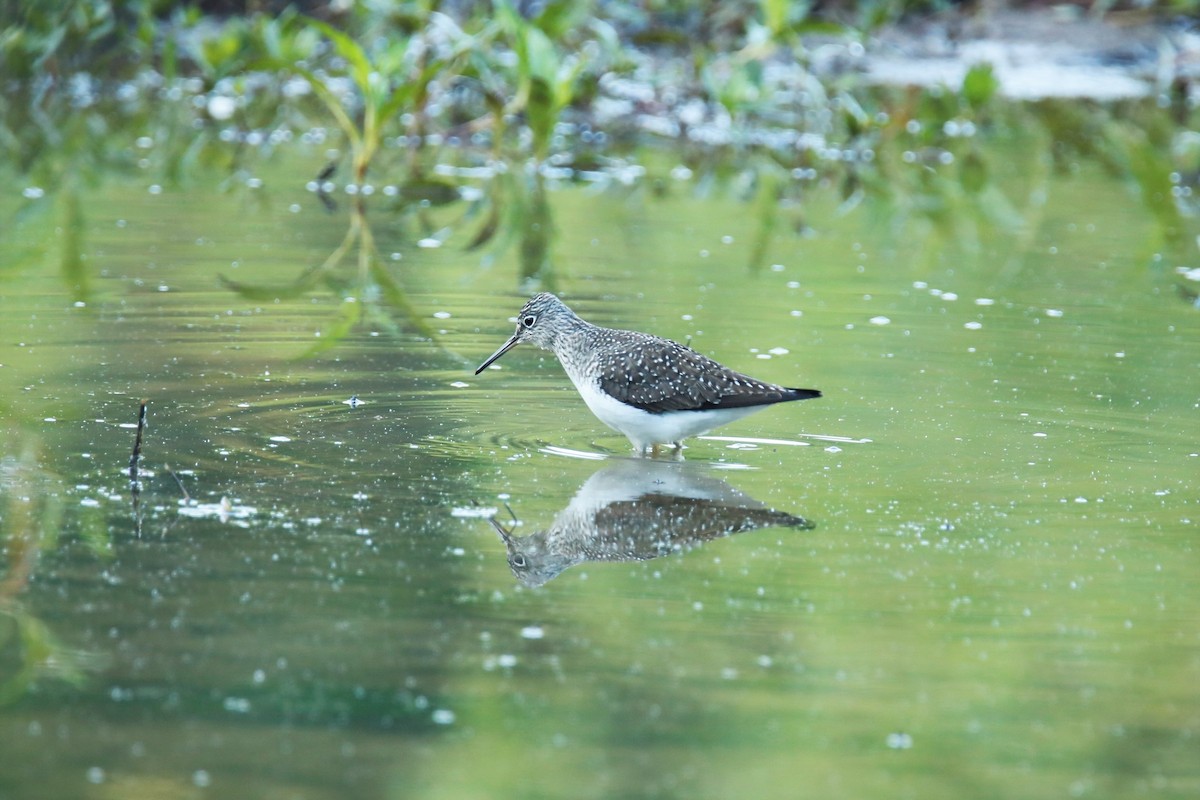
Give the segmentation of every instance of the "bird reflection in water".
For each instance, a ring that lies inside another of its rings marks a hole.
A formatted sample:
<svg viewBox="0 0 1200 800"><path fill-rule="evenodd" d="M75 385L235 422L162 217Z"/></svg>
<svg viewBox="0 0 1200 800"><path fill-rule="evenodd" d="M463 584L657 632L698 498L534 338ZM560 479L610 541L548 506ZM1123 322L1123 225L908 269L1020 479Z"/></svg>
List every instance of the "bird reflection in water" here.
<svg viewBox="0 0 1200 800"><path fill-rule="evenodd" d="M516 537L493 517L490 521L506 545L510 569L523 584L536 588L575 564L598 561L642 561L689 550L712 539L772 526L809 529L815 526L804 518L770 508L729 486L725 481L698 473L694 465L678 462L619 460L597 471L583 484L564 510L557 514L549 528L524 537Z"/></svg>

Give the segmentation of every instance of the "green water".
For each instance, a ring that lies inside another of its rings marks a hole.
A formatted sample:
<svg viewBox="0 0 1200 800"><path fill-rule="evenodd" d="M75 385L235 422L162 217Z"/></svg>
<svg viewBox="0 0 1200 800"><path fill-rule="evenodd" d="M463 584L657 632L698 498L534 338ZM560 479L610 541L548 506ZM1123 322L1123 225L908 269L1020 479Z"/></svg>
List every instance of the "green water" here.
<svg viewBox="0 0 1200 800"><path fill-rule="evenodd" d="M814 797L1193 797L1200 792L1200 586L1196 576L1200 315L1177 293L1176 261L1156 254L1157 224L1125 187L1089 167L1048 181L1038 202L1016 201L1012 227L904 216L870 201L847 211L834 187L812 187L804 210L786 209L760 268L749 268L762 223L740 200L667 179L664 190L565 188L552 192L558 289L585 319L667 335L761 379L822 389L823 399L766 410L690 443L680 465L628 462L628 443L591 416L551 356L522 347L477 378L472 369L505 339L522 300L513 250L488 265L459 232L435 249L417 243L459 216L460 207L431 208L422 228L370 201L365 222L412 317L389 306L354 254L295 297L247 299L228 282L281 288L328 258L351 225L345 199L330 213L303 185L320 160L298 155L267 166L262 187L224 190L203 180L153 193L137 179L115 179L80 193L77 208L53 193L0 233L0 511L4 527L0 613L0 796L117 798ZM636 497L652 485L693 513L687 491L722 491L736 509L775 508L812 525L687 534L679 553L649 560L576 563L535 589L514 578L488 511L521 538L571 518L571 499L608 480ZM140 399L149 401L136 515L127 473Z"/></svg>

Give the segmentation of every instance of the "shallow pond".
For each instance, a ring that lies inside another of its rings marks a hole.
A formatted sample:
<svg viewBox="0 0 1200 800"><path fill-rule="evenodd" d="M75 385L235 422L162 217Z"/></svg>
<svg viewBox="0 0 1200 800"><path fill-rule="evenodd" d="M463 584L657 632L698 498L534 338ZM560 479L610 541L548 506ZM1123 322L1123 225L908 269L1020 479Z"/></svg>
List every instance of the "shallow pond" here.
<svg viewBox="0 0 1200 800"><path fill-rule="evenodd" d="M1194 797L1200 790L1200 587L1196 575L1200 316L1176 291L1175 263L1155 254L1156 223L1122 186L1086 165L1069 177L1052 176L1008 228L841 204L833 187L813 186L803 214L791 208L759 260L761 223L749 205L665 174L628 188L552 191L558 289L587 320L666 335L760 378L823 390L823 399L770 409L688 443L682 462L632 460L626 440L593 419L550 355L520 347L477 378L472 369L507 337L522 301L511 251L489 265L457 235L434 247L456 208L432 208L424 231L367 205L365 221L395 286L389 300L354 253L291 298L283 288L336 252L354 218L344 197L332 213L303 184L320 159L293 155L234 192L200 181L184 190L119 179L80 194L78 209L22 215L3 235L0 361L0 496L6 558L0 597L0 795L7 797L840 797ZM136 510L127 474L141 398L148 400Z"/></svg>

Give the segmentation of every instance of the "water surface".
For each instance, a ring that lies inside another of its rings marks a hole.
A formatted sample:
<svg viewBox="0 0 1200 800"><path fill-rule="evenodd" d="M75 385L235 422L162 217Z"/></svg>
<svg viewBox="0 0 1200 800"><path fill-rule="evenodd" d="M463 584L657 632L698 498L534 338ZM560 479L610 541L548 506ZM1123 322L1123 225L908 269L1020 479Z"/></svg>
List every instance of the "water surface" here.
<svg viewBox="0 0 1200 800"><path fill-rule="evenodd" d="M320 159L291 155L268 166L261 188L230 191L205 183L156 191L126 178L81 195L82 223L67 243L53 196L3 234L0 361L5 581L0 587L0 793L7 797L681 797L1186 797L1200 791L1200 640L1196 542L1198 315L1176 292L1175 263L1155 251L1156 221L1096 168L1048 179L1045 203L1022 207L1012 228L960 220L949 237L935 219L867 205L848 212L832 187L812 187L799 236L780 228L759 268L749 267L760 224L746 204L665 178L666 191L563 189L552 193L560 292L589 321L664 334L762 379L822 389L824 399L770 409L689 443L681 465L633 462L625 439L593 419L550 355L522 347L477 378L472 369L503 341L523 300L511 251L490 265L457 234L437 248L427 237L460 209L431 209L426 231L368 204L365 223L412 315L396 309L352 255L293 296L283 288L334 252L352 221L345 200L331 213L303 185ZM489 514L521 538L552 527L582 497L606 514L644 513L649 501L704 522L657 557L574 562L533 589L514 575ZM810 523L736 529L711 508L769 509ZM139 400L149 400L137 516L127 475ZM230 285L269 287L255 299ZM1015 170L1001 185L1024 188Z"/></svg>

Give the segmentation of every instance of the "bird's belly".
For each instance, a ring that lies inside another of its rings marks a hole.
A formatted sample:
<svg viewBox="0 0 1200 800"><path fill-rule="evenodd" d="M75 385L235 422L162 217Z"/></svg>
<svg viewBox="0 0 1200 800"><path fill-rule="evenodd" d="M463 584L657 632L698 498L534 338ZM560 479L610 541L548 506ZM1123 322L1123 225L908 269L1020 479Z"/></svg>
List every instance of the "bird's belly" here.
<svg viewBox="0 0 1200 800"><path fill-rule="evenodd" d="M656 444L676 443L686 438L698 435L759 410L758 407L751 407L697 411L672 411L652 413L622 403L602 392L593 382L576 382L576 387L588 407L598 419L610 427L626 435L637 448L644 449Z"/></svg>

